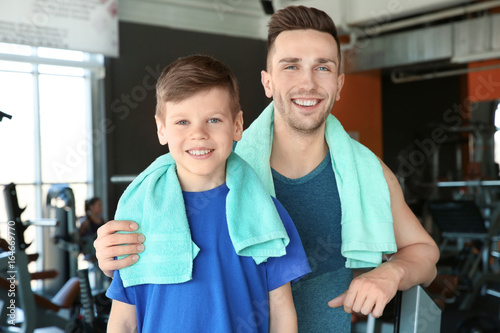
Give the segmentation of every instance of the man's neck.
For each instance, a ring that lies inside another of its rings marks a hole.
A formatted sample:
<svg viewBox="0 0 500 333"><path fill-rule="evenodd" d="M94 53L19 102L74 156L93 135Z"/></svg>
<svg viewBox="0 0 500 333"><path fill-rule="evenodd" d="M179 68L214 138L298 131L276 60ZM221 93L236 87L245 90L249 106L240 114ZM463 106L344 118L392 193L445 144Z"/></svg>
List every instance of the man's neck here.
<svg viewBox="0 0 500 333"><path fill-rule="evenodd" d="M308 134L298 133L284 126L280 126L275 123L274 128L272 150L270 162L272 168L287 178L295 179L303 177L313 171L324 159L328 151L328 146L325 140L324 133L324 125L317 132Z"/></svg>

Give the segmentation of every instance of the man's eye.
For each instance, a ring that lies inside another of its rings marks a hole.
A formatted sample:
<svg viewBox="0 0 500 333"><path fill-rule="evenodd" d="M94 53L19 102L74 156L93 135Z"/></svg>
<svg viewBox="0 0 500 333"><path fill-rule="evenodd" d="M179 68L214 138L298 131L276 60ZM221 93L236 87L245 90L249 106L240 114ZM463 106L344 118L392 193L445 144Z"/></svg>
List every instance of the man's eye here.
<svg viewBox="0 0 500 333"><path fill-rule="evenodd" d="M287 66L286 65L285 69L289 69L292 70L297 69L297 66L291 65Z"/></svg>
<svg viewBox="0 0 500 333"><path fill-rule="evenodd" d="M220 120L216 118L212 118L207 121L210 123L216 123L220 122Z"/></svg>
<svg viewBox="0 0 500 333"><path fill-rule="evenodd" d="M328 71L330 70L326 67L318 67L318 70L323 71Z"/></svg>

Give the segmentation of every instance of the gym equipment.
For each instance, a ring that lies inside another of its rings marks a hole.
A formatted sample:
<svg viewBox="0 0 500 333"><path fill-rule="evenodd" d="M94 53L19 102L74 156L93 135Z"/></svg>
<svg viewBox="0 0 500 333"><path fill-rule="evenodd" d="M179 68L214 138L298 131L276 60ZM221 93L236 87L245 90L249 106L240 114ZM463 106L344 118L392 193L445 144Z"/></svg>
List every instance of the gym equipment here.
<svg viewBox="0 0 500 333"><path fill-rule="evenodd" d="M72 243L71 231L66 233L58 231L59 220L44 219L34 222L22 223L20 215L24 210L19 207L14 183L9 184L4 191L9 220L9 228L12 233L9 237L9 241L14 240L15 246L15 269L12 269L9 251L0 255L0 272L14 272L17 283L16 287L10 283L14 279L6 278L0 278L0 288L7 289L7 293L0 293L0 303L3 303L0 313L1 317L0 325L5 325L3 321L10 313L8 306L13 300L16 311L14 311L16 325L0 326L0 332L23 332L31 333L35 328L50 327L58 327L68 332L104 333L107 325L107 316L110 311L111 302L102 291L93 295L90 288L87 270L75 271L75 276L69 278L51 299L33 293L30 282L37 275L28 273L27 264L29 259L24 250L29 247L24 238L24 232L29 225L37 225L51 228L51 234L58 239L57 245L64 249L78 253L78 244ZM57 187L49 194L59 208L65 211L53 214L63 219L68 217L64 214L74 215L74 210L64 209L73 197L71 189L65 186ZM10 249L9 242L0 242L0 247ZM48 276L46 272L38 273L39 277L46 276L54 277L54 270ZM83 308L85 320L80 320L80 312ZM32 260L36 260L39 255L30 255ZM72 229L66 228L62 231Z"/></svg>
<svg viewBox="0 0 500 333"><path fill-rule="evenodd" d="M401 156L407 165L402 170L406 172L403 187L406 200L411 202L413 209L418 211L422 221L438 242L441 254L441 258L438 264L438 275L450 279L447 286L441 286L446 296L437 293L443 302L447 303L446 310L451 314L474 310L480 299L488 300L492 297L484 298L487 294L500 298L500 292L496 290L500 282L500 267L498 246L500 238L500 184L498 167L494 159L494 136L498 129L494 124L496 104L494 109L491 105L472 105L469 119L464 119L459 126L450 126L446 123L430 124L426 131L418 134L413 146L405 150ZM439 142L431 140L433 131L439 128L445 134ZM500 321L499 313L492 306L490 311L486 311L492 321ZM470 323L463 326L474 327Z"/></svg>
<svg viewBox="0 0 500 333"><path fill-rule="evenodd" d="M12 115L10 115L1 111L0 112L0 121L2 121L4 117L8 119L12 119Z"/></svg>
<svg viewBox="0 0 500 333"><path fill-rule="evenodd" d="M403 333L436 333L440 332L442 310L422 286L418 285L404 291L398 291L395 297L386 307L385 311L391 312L388 306L393 303L394 316L390 320L386 319L376 319L370 315L367 317L366 330L363 330L363 325L353 327L353 332L380 333L386 332Z"/></svg>
<svg viewBox="0 0 500 333"><path fill-rule="evenodd" d="M461 323L460 323L458 328L457 333L496 333L500 332L500 323L496 320L484 315L473 315L468 317Z"/></svg>
<svg viewBox="0 0 500 333"><path fill-rule="evenodd" d="M91 332L102 333L106 332L107 322L109 316L103 315L103 313L109 314L112 301L105 296L104 292L98 294L94 297L92 294L89 281L89 274L87 269L77 271L80 279L81 300L83 311L83 320L80 326L82 327L84 332Z"/></svg>
<svg viewBox="0 0 500 333"><path fill-rule="evenodd" d="M76 224L75 205L75 199L72 189L66 184L55 184L50 187L47 196L46 203L47 213L49 217L58 221L58 225L44 229L44 239L53 239L56 245L55 247L49 242L44 242L43 252L44 254L44 268L56 269L60 274L58 278L52 281L44 283L44 291L52 293L61 288L65 281L73 277L77 277L79 247L78 242L78 236Z"/></svg>
<svg viewBox="0 0 500 333"><path fill-rule="evenodd" d="M25 252L28 245L24 238L24 232L31 223L23 223L20 216L23 211L18 205L15 184L9 184L4 188L4 193L9 221L9 252L0 253L0 270L7 273L9 277L0 279L0 286L8 291L6 296L2 292L2 324L5 317L7 326L2 327L2 331L30 333L36 328L47 327L58 327L64 330L71 323L69 317L65 317L60 313L62 309L72 310L79 294L79 279L75 278L67 281L54 297L50 299L34 293L31 288L31 276L28 270L28 257Z"/></svg>
<svg viewBox="0 0 500 333"><path fill-rule="evenodd" d="M394 328L394 333L418 333L422 332L431 333L439 333L441 328L441 310L439 307L421 286L415 286L404 292L398 292L396 299L396 316Z"/></svg>
<svg viewBox="0 0 500 333"><path fill-rule="evenodd" d="M500 296L496 291L487 288L488 284L492 282L500 283L500 276L492 272L490 261L490 256L496 251L492 251L492 244L498 244L499 224L498 209L494 209L494 214L485 219L479 208L473 200L434 200L429 202L428 206L434 221L441 231L443 240L440 245L440 252L450 251L449 243L455 242L455 251L460 251L457 257L459 261L451 273L457 275L468 288L467 293L460 305L461 311L470 308L476 297L480 294L484 295L488 293L494 296Z"/></svg>
<svg viewBox="0 0 500 333"><path fill-rule="evenodd" d="M77 276L78 264L78 257L80 253L88 254L85 258L88 264L89 276L92 288L97 294L107 287L108 278L99 270L95 257L95 250L93 246L94 236L80 237L78 231L75 210L75 199L72 189L66 184L55 184L50 187L47 195L46 206L49 217L56 219L58 223L57 227L53 227L44 234L45 239L49 238L55 240L57 247L51 246L51 244L44 245L44 266L47 268L53 268L65 274L57 280L44 285L45 289L52 292L60 288L67 279Z"/></svg>

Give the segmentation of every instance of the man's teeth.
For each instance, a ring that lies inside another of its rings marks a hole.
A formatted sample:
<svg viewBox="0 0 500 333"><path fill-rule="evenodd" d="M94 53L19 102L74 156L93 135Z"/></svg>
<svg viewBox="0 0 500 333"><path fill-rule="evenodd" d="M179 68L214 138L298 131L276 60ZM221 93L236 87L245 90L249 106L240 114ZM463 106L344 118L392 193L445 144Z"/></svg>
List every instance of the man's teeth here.
<svg viewBox="0 0 500 333"><path fill-rule="evenodd" d="M316 99L312 100L308 99L306 100L298 99L294 99L293 102L298 105L303 106L313 106L319 103L319 100Z"/></svg>
<svg viewBox="0 0 500 333"><path fill-rule="evenodd" d="M208 149L206 150L188 150L188 153L193 155L197 155L198 156L207 154L213 151Z"/></svg>

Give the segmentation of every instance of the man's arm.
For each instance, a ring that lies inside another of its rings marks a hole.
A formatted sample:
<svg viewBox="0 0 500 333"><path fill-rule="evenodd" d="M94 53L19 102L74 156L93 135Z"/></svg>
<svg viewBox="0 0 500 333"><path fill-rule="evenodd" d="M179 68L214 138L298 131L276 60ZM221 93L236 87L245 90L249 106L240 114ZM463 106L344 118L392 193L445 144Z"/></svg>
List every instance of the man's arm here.
<svg viewBox="0 0 500 333"><path fill-rule="evenodd" d="M119 221L113 220L106 223L97 230L98 237L94 242L94 246L96 250L96 255L100 269L109 277L113 277L113 271L125 267L130 266L138 260L138 254L144 250L144 235L136 233L128 234L115 233L118 231L125 231L129 232L137 230L138 226L135 222L129 221ZM129 255L119 261L114 258L122 255Z"/></svg>
<svg viewBox="0 0 500 333"><path fill-rule="evenodd" d="M111 310L107 327L107 332L112 333L129 333L138 332L137 328L136 309L135 305L132 305L115 300L113 300Z"/></svg>
<svg viewBox="0 0 500 333"><path fill-rule="evenodd" d="M406 203L400 185L392 171L380 160L389 188L395 235L398 251L390 257L388 261L380 265L376 268L353 279L349 288L346 292L329 302L330 307L344 306L346 312L359 312L366 315L370 313L376 318L381 316L386 305L394 296L398 290L406 290L418 284L429 285L437 274L436 264L439 258L439 250L435 242L426 231Z"/></svg>
<svg viewBox="0 0 500 333"><path fill-rule="evenodd" d="M290 282L269 292L269 299L270 333L291 333L298 332L297 317L292 295Z"/></svg>

